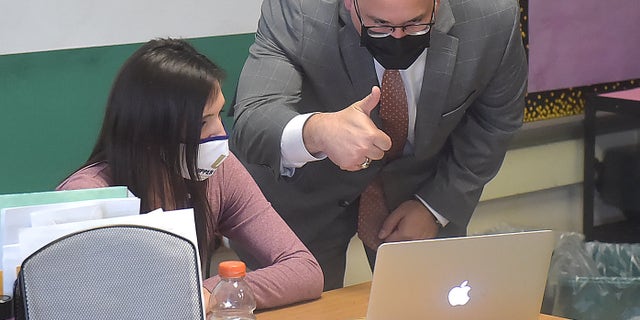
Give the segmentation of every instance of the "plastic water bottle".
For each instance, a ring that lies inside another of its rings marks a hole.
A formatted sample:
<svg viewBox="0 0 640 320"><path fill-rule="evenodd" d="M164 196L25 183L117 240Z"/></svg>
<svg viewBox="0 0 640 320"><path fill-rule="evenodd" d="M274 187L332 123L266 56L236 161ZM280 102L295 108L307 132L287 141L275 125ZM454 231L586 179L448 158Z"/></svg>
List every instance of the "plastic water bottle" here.
<svg viewBox="0 0 640 320"><path fill-rule="evenodd" d="M246 273L246 267L244 263L240 261L224 261L219 264L218 273L221 278L220 282L216 285L211 294L209 303L212 307L213 311L208 320L255 320L256 318L253 312L256 308L256 304L253 292L244 280Z"/></svg>

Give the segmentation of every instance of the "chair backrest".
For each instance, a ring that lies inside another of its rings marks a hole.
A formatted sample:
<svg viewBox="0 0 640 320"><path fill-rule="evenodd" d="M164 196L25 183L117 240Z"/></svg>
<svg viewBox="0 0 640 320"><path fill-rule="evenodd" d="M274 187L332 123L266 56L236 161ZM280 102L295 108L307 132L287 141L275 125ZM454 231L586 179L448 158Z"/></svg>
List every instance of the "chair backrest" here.
<svg viewBox="0 0 640 320"><path fill-rule="evenodd" d="M23 261L16 288L22 301L16 307L16 317L21 317L19 309L24 312L24 319L75 319L134 319L138 320L151 319L204 319L197 255L197 248L189 241L179 236L160 230L138 226L121 226L102 227L79 232L60 238L37 251Z"/></svg>

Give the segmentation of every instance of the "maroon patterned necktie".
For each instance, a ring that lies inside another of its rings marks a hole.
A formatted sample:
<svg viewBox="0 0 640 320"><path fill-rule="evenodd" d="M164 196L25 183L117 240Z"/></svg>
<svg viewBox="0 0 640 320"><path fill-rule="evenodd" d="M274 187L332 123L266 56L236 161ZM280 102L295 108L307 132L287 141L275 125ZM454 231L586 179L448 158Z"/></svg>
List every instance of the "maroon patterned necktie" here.
<svg viewBox="0 0 640 320"><path fill-rule="evenodd" d="M401 156L406 142L408 130L408 108L406 95L402 79L398 70L386 70L383 75L381 88L380 109L379 113L382 121L382 130L391 138L392 146L390 150L386 152L384 160L387 162L395 159ZM383 242L377 236L384 221L390 212L385 200L381 177L377 176L367 187L361 195L360 200L358 223L358 235L365 245L375 250Z"/></svg>

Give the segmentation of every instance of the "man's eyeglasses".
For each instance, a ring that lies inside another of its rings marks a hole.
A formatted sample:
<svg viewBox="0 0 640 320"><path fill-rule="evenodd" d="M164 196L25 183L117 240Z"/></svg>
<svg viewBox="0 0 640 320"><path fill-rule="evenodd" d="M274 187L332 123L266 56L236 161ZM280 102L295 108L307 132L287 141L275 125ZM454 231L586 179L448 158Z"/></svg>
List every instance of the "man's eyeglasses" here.
<svg viewBox="0 0 640 320"><path fill-rule="evenodd" d="M401 28L406 35L416 36L425 34L429 32L433 24L434 23L420 23L418 24L413 24L398 26L387 25L373 26L368 26L362 25L363 29L367 32L368 35L374 38L382 38L386 37L390 35L394 32L396 28Z"/></svg>
<svg viewBox="0 0 640 320"><path fill-rule="evenodd" d="M359 6L357 0L354 0L355 6L356 14L361 24L362 32L367 32L368 35L374 38L382 38L390 36L396 29L400 28L407 35L416 36L423 35L429 32L434 24L435 4L435 0L432 10L431 18L431 22L427 23L419 23L403 25L382 25L368 26L364 25L364 24L359 11Z"/></svg>

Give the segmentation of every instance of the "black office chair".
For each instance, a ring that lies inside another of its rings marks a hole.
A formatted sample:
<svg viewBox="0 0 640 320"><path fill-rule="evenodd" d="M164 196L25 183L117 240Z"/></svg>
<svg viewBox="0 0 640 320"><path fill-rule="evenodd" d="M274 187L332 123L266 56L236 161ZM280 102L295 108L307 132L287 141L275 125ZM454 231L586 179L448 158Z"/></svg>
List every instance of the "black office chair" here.
<svg viewBox="0 0 640 320"><path fill-rule="evenodd" d="M133 319L137 320L180 319L205 319L201 298L201 287L196 253L197 249L191 242L181 237L161 230L138 226L119 225L96 228L72 234L59 239L42 248L24 260L15 290L15 319L48 319L65 320L90 319L94 320Z"/></svg>

